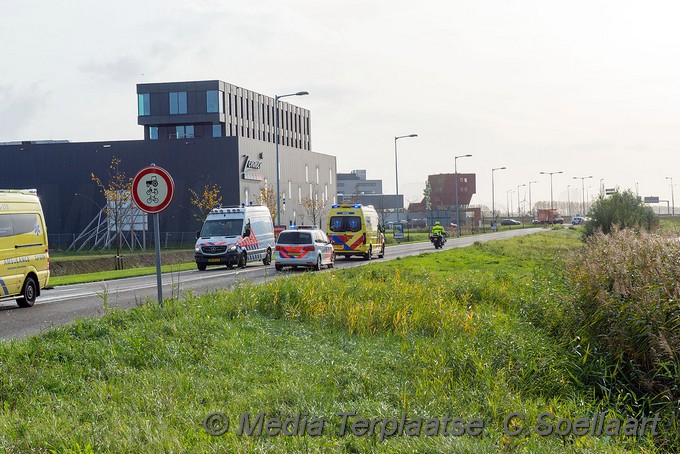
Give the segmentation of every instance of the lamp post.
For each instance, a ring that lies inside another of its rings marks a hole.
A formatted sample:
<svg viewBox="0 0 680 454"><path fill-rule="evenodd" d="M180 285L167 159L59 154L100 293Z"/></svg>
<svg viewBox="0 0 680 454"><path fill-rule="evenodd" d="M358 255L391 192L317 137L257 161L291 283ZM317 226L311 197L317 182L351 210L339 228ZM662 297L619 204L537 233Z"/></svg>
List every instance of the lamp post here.
<svg viewBox="0 0 680 454"><path fill-rule="evenodd" d="M281 198L280 193L280 171L279 148L279 99L291 96L301 96L310 94L306 91L301 91L282 95L275 95L275 139L276 161L276 188L277 210L277 225L281 225L281 211L280 202Z"/></svg>
<svg viewBox="0 0 680 454"><path fill-rule="evenodd" d="M674 201L674 195L673 178L671 177L665 177L665 178L670 180L671 190L671 194L672 214L673 218L675 214L674 210L675 206Z"/></svg>
<svg viewBox="0 0 680 454"><path fill-rule="evenodd" d="M395 185L397 200L398 201L399 190L398 189L398 170L397 147L397 140L404 138L410 138L417 137L417 134L408 134L410 135L395 136L394 142L395 158ZM401 222L400 221L400 208L398 205L397 210L397 223Z"/></svg>
<svg viewBox="0 0 680 454"><path fill-rule="evenodd" d="M568 198L567 215L570 216L571 216L570 199L570 191L571 185L569 185L567 186L568 190L568 194L567 192Z"/></svg>
<svg viewBox="0 0 680 454"><path fill-rule="evenodd" d="M553 210L553 175L556 174L560 174L564 172L560 171L552 172L547 172L541 171L540 174L546 174L550 175L550 191L551 195L550 204L550 209ZM551 215L552 217L552 212Z"/></svg>
<svg viewBox="0 0 680 454"><path fill-rule="evenodd" d="M518 217L522 218L521 213L521 209L520 196L520 192L519 188L522 187L526 187L526 184L522 184L517 186L518 207Z"/></svg>
<svg viewBox="0 0 680 454"><path fill-rule="evenodd" d="M506 191L506 199L508 211L508 218L513 217L511 216L512 210L512 197L511 197L514 190L511 189Z"/></svg>
<svg viewBox="0 0 680 454"><path fill-rule="evenodd" d="M529 203L530 213L532 220L534 219L533 212L532 200L531 195L531 184L533 183L537 183L537 181L529 181L528 183Z"/></svg>
<svg viewBox="0 0 680 454"><path fill-rule="evenodd" d="M495 220L496 216L495 211L495 200L494 179L494 172L497 170L504 170L507 168L505 167L500 167L496 168L492 168L492 221L495 225Z"/></svg>
<svg viewBox="0 0 680 454"><path fill-rule="evenodd" d="M585 200L584 195L584 180L586 179L593 178L592 174L591 176L583 177L573 177L573 179L581 179L582 183L582 211L581 216L586 216Z"/></svg>
<svg viewBox="0 0 680 454"><path fill-rule="evenodd" d="M460 237L460 231L459 208L458 189L458 185L457 162L457 158L471 157L471 154L464 155L454 156L454 164L455 186L455 192L456 214L456 224L457 236Z"/></svg>

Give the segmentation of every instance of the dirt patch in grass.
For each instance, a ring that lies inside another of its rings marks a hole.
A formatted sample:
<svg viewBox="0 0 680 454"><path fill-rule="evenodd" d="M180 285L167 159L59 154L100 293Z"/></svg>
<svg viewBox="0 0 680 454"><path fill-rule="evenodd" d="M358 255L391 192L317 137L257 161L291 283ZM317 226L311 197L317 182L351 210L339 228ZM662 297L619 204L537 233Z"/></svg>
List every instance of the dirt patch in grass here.
<svg viewBox="0 0 680 454"><path fill-rule="evenodd" d="M56 259L52 258L50 262L51 276L62 276L115 270L115 255L108 255L89 258L67 259ZM155 253L147 253L143 254L123 255L123 268L127 269L152 266L155 266ZM194 251L165 251L161 253L161 265L168 265L191 262L194 261Z"/></svg>

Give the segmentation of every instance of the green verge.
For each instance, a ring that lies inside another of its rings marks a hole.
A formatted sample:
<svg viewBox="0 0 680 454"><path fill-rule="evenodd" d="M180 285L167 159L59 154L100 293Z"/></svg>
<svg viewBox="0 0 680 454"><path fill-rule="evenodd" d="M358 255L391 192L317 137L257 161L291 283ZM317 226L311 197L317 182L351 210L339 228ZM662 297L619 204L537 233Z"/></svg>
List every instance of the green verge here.
<svg viewBox="0 0 680 454"><path fill-rule="evenodd" d="M622 417L595 397L594 389L579 382L581 361L570 340L562 338L568 314L559 297L567 290L559 275L562 254L580 248L577 232L565 229L528 236L327 273L311 273L258 285L243 284L232 290L167 302L163 309L151 303L129 311L112 310L101 319L80 321L25 340L0 342L0 451L9 452L450 452L624 452L655 451L651 437L538 435L529 430L542 411L573 420L604 411L609 418ZM379 433L371 436L340 435L342 411L368 418L431 418L459 417L468 422L479 417L485 426L483 435L397 436L381 438ZM267 418L322 417L328 421L322 436L238 435L239 417L246 411L253 416L264 411ZM203 421L210 412L223 412L232 424L223 436L208 435ZM506 435L502 423L512 411L527 415L522 434Z"/></svg>
<svg viewBox="0 0 680 454"><path fill-rule="evenodd" d="M49 284L51 286L68 285L117 279L155 274L157 269L154 265L150 267L145 267L133 268L122 270L118 270L104 271L92 273L75 274L63 276L50 277ZM161 272L166 273L190 270L196 269L195 262L170 265L161 265Z"/></svg>

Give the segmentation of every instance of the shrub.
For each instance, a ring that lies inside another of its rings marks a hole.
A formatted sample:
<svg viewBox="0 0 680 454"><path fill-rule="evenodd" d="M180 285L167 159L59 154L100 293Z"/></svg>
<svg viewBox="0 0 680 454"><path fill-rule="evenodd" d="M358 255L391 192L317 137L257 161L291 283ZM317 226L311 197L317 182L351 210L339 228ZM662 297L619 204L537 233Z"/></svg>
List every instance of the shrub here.
<svg viewBox="0 0 680 454"><path fill-rule="evenodd" d="M640 230L651 231L658 226L658 218L651 208L647 206L636 196L629 190L622 192L616 192L609 196L600 195L589 212L590 220L586 222L584 232L586 236L590 236L600 230L607 235L615 228L621 230L629 228L639 231Z"/></svg>
<svg viewBox="0 0 680 454"><path fill-rule="evenodd" d="M610 235L597 232L587 240L585 250L577 257L572 257L568 273L578 289L580 298L577 304L582 318L583 340L603 352L614 365L613 369L622 372L614 377L641 397L646 397L651 404L680 402L680 242L674 238L666 238L648 233L614 229Z"/></svg>

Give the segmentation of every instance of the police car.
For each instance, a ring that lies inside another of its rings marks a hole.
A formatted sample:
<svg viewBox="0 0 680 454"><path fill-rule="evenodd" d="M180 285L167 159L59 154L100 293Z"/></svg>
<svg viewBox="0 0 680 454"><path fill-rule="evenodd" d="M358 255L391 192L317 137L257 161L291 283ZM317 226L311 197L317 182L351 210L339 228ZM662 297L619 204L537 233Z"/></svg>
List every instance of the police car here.
<svg viewBox="0 0 680 454"><path fill-rule="evenodd" d="M275 248L275 269L278 271L282 270L284 266L290 266L294 269L298 267L307 267L319 270L325 265L329 268L333 268L335 261L335 256L332 243L324 232L317 228L300 226L285 230L278 235Z"/></svg>

